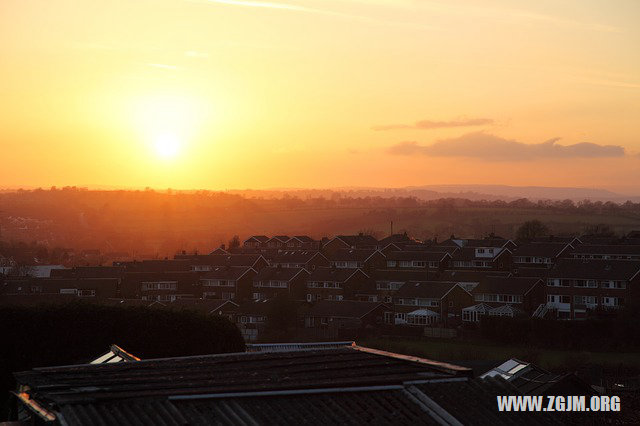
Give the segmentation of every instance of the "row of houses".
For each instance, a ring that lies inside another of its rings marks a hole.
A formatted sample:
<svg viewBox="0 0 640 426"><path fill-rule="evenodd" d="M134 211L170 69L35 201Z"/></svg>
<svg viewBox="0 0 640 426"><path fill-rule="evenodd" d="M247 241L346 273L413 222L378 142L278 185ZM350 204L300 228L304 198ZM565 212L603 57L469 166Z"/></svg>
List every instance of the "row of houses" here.
<svg viewBox="0 0 640 426"><path fill-rule="evenodd" d="M51 270L49 277L4 277L1 294L4 298L36 296L43 298L61 295L82 298L133 300L165 303L202 300L227 300L239 305L248 302L261 302L281 298L313 304L329 302L340 311L349 301L379 304L381 323L395 325L437 325L451 327L466 322L478 322L483 315L512 316L523 315L563 319L581 319L595 313L613 312L638 298L638 280L640 276L640 247L635 240L584 242L577 238L549 238L518 244L510 240L494 236L482 239L449 239L440 243L416 241L401 233L380 241L366 235L342 236L318 242L308 237L251 237L235 250L217 249L207 255L180 253L172 259L117 262L112 266L79 267Z"/></svg>

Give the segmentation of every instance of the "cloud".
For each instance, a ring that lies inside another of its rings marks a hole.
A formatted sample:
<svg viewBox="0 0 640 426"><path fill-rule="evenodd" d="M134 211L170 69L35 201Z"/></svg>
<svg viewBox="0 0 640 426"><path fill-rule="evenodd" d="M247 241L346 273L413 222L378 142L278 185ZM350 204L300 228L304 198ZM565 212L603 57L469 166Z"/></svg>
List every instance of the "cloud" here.
<svg viewBox="0 0 640 426"><path fill-rule="evenodd" d="M491 161L526 161L539 159L624 157L625 151L623 147L615 145L601 145L585 142L569 145L560 145L556 143L561 138L555 138L539 144L527 144L493 135L481 132L473 132L454 138L440 140L430 145L421 145L414 141L403 142L387 148L387 153L394 155L421 155L437 157L465 157Z"/></svg>
<svg viewBox="0 0 640 426"><path fill-rule="evenodd" d="M276 2L256 0L186 0L193 2L214 4L230 6L253 8L278 10L283 11L298 12L336 17L359 21L367 23L397 26L413 27L419 29L438 30L438 27L412 22L396 21L385 19L379 19L367 16L340 12L323 8L317 8L304 6L290 2Z"/></svg>
<svg viewBox="0 0 640 426"><path fill-rule="evenodd" d="M377 131L381 131L403 129L424 129L426 130L430 129L447 128L458 127L477 126L493 124L494 120L486 118L472 118L470 119L464 118L447 121L441 121L421 120L411 125L405 124L383 125L377 126L373 126L372 129Z"/></svg>

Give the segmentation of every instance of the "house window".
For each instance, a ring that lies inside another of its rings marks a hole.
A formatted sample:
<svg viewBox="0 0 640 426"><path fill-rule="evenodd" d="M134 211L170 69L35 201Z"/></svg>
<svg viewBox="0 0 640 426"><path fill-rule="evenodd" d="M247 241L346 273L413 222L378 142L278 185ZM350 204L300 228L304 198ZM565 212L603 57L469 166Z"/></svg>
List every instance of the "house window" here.
<svg viewBox="0 0 640 426"><path fill-rule="evenodd" d="M387 324L392 324L393 322L394 316L393 312L384 312L384 323Z"/></svg>
<svg viewBox="0 0 640 426"><path fill-rule="evenodd" d="M449 301L448 304L449 308L453 308L454 304L454 303L453 301Z"/></svg>

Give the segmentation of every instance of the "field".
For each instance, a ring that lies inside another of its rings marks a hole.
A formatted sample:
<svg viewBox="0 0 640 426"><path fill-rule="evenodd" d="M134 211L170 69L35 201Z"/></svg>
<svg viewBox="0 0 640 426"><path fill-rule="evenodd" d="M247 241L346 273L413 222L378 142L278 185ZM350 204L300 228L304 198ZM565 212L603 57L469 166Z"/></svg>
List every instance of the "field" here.
<svg viewBox="0 0 640 426"><path fill-rule="evenodd" d="M472 361L493 361L497 363L513 358L534 363L551 371L572 371L587 366L597 366L610 371L621 369L640 371L640 353L626 353L549 350L543 349L512 346L496 345L480 341L468 341L433 339L426 340L390 339L384 338L358 341L358 345L410 355L451 362Z"/></svg>

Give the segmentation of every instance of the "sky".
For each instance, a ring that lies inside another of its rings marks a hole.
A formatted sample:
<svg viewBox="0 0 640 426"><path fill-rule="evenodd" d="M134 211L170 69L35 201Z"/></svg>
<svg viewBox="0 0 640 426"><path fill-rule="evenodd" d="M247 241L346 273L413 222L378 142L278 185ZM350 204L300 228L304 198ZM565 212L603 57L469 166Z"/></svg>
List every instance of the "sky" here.
<svg viewBox="0 0 640 426"><path fill-rule="evenodd" d="M93 187L197 189L383 187L447 184L492 184L595 187L640 196L640 2L633 0L541 0L537 1L467 0L141 0L121 1L73 0L1 0L0 5L0 187L88 186Z"/></svg>

